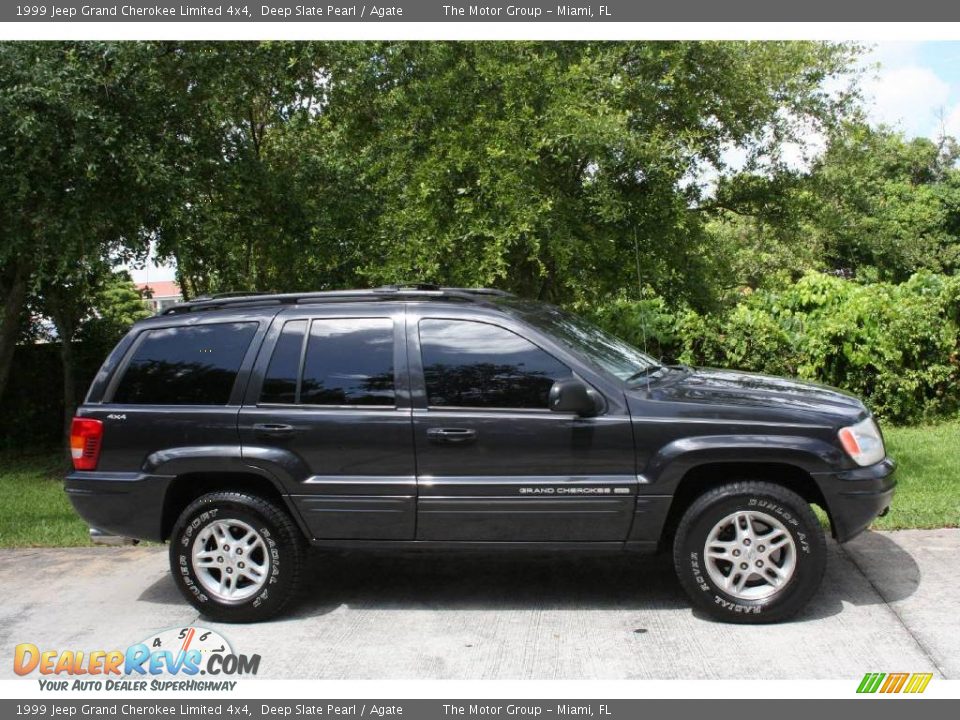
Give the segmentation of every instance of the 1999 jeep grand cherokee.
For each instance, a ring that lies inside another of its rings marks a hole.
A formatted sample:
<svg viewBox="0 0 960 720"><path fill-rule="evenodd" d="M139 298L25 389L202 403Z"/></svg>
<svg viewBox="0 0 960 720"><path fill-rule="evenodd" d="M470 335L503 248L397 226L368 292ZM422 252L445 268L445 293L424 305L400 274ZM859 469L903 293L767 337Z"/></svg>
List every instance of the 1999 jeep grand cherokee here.
<svg viewBox="0 0 960 720"><path fill-rule="evenodd" d="M773 622L796 614L816 591L825 569L825 538L810 503L826 509L837 541L852 539L890 505L893 467L872 416L856 397L823 386L754 374L661 365L638 350L560 309L498 291L411 286L359 291L210 298L182 304L137 324L106 359L72 425L74 469L65 484L74 506L93 528L116 535L170 542L170 563L176 583L188 601L213 620L252 621L275 615L292 599L303 577L308 545L345 548L398 547L672 550L678 578L695 605L721 620Z"/></svg>

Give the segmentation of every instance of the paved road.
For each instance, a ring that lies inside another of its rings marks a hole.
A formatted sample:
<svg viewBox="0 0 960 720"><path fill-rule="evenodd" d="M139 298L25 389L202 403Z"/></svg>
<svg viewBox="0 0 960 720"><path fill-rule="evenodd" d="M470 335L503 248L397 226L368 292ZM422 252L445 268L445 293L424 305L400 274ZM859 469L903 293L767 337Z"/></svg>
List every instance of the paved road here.
<svg viewBox="0 0 960 720"><path fill-rule="evenodd" d="M283 678L704 678L856 678L866 671L932 671L939 677L960 678L960 530L869 533L842 547L832 544L824 587L804 614L792 623L757 628L714 623L692 612L676 583L668 558L535 556L502 554L347 554L317 558L307 599L289 617L256 626L220 625L203 620L182 600L167 573L165 547L0 550L0 586L5 590L0 612L0 677L12 677L11 655L14 644L28 641L49 649L120 649L166 627L200 624L221 631L239 652L262 654L261 676Z"/></svg>

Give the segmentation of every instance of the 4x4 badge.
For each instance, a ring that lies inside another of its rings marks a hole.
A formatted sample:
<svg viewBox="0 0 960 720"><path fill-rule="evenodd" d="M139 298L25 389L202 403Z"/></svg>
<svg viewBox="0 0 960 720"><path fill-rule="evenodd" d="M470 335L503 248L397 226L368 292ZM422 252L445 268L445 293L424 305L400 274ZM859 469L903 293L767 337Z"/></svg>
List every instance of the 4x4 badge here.
<svg viewBox="0 0 960 720"><path fill-rule="evenodd" d="M126 415L121 413L122 414L109 414L106 419L115 420L126 420L127 416Z"/></svg>

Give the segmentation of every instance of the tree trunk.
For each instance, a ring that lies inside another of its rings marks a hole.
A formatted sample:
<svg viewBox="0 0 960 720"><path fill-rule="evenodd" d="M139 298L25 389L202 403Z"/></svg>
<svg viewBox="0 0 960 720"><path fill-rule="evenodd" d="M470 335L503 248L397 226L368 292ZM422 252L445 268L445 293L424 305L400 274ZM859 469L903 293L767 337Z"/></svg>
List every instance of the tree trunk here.
<svg viewBox="0 0 960 720"><path fill-rule="evenodd" d="M191 300L195 294L195 285L185 270L180 258L180 254L175 250L173 255L177 270L176 273L176 280L179 286L181 298L184 302Z"/></svg>
<svg viewBox="0 0 960 720"><path fill-rule="evenodd" d="M3 305L0 317L0 397L2 397L9 375L17 340L20 330L20 318L26 299L28 283L28 275L19 263L15 268L9 283L0 282L0 292Z"/></svg>
<svg viewBox="0 0 960 720"><path fill-rule="evenodd" d="M53 291L49 291L47 299L47 305L60 341L60 352L63 382L63 431L64 445L66 456L70 460L70 450L69 439L72 420L76 410L76 359L72 342L75 327L68 309L63 306L63 299Z"/></svg>
<svg viewBox="0 0 960 720"><path fill-rule="evenodd" d="M76 394L76 360L71 340L61 339L61 358L63 373L64 423L63 428L65 441L69 454L69 439L72 420L77 407Z"/></svg>

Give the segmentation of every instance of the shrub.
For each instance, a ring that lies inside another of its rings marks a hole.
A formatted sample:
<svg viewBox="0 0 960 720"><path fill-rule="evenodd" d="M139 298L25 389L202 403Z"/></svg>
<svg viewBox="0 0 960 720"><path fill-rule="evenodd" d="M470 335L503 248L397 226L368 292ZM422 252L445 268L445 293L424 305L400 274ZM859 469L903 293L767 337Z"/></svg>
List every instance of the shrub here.
<svg viewBox="0 0 960 720"><path fill-rule="evenodd" d="M737 304L725 313L704 315L685 309L672 311L656 298L637 302L619 298L594 311L593 316L608 329L636 343L640 320L645 319L651 344L661 355L690 364L719 366L798 377L840 387L862 396L879 416L905 424L957 412L960 406L960 278L923 272L898 285L886 283L861 284L827 275L812 272L786 288L745 293Z"/></svg>

